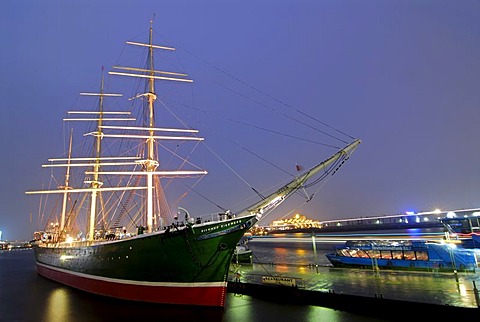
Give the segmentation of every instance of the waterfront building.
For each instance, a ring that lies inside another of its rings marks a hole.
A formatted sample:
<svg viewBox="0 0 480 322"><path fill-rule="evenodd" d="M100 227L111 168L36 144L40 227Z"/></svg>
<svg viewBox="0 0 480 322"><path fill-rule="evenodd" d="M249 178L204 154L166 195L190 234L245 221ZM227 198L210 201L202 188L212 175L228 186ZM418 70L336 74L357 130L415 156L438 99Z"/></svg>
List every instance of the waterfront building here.
<svg viewBox="0 0 480 322"><path fill-rule="evenodd" d="M471 208L469 209L464 209L443 211L438 209L431 211L413 212L409 211L402 214L386 215L329 220L318 220L310 219L303 215L297 213L291 218L276 220L267 226L256 226L249 232L253 235L264 235L272 232L299 231L307 229L312 229L318 231L348 230L363 229L386 229L409 228L413 228L444 227L440 219L447 218L455 218L480 217L480 208Z"/></svg>
<svg viewBox="0 0 480 322"><path fill-rule="evenodd" d="M300 214L295 214L292 218L284 219L273 221L271 225L269 225L269 230L289 230L294 229L315 228L320 228L321 226L320 221L316 221L311 219L309 219L305 216Z"/></svg>

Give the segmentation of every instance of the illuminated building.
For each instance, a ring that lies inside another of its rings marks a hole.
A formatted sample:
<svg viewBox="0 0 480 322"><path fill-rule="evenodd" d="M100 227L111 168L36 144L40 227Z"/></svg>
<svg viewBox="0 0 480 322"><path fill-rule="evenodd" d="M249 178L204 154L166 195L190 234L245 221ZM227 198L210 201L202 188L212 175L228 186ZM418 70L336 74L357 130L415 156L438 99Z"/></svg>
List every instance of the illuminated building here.
<svg viewBox="0 0 480 322"><path fill-rule="evenodd" d="M316 221L306 218L306 216L298 214L296 214L291 218L274 221L269 227L270 229L275 230L289 230L294 229L315 228L320 228L321 226L320 221Z"/></svg>

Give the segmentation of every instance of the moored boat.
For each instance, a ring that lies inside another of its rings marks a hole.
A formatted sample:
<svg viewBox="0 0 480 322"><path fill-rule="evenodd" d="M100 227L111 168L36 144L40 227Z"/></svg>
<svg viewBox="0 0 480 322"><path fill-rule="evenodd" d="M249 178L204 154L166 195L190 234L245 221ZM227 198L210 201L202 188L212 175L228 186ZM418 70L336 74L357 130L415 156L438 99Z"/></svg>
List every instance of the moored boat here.
<svg viewBox="0 0 480 322"><path fill-rule="evenodd" d="M359 241L348 241L343 245L335 247L334 253L326 254L326 256L333 266L338 267L408 270L438 271L447 272L461 271L468 272L475 272L478 266L476 253L472 250L457 247L453 244L434 241L418 240L363 240Z"/></svg>
<svg viewBox="0 0 480 322"><path fill-rule="evenodd" d="M169 205L164 180L205 176L208 172L193 165L189 156L180 159L178 168L174 170L161 168L158 152L161 148L178 158L179 143L170 150L165 142L200 143L204 140L197 136L198 131L189 127L182 128L160 127L156 125L156 81L191 82L184 73L157 70L154 66L154 51L174 51L172 47L153 44L153 30L151 26L147 43L130 42L126 44L147 50L146 67L142 68L117 66L108 74L146 80L144 92L130 99L141 103L141 107L134 106L131 111L111 111L105 108L104 100L122 95L105 93L102 79L99 93L83 93L99 98L97 109L93 111L71 111L65 122L90 123L90 130L85 131L84 137L90 140L89 156L73 149L71 135L67 158L50 159L44 167L63 170L64 182L54 189L31 191L26 193L60 197L61 201L48 209L46 205L55 198L41 199L40 216L48 217L42 230L35 233L34 252L38 274L78 289L101 295L128 300L169 304L223 307L225 303L228 271L237 245L245 232L264 216L271 212L299 189L304 189L310 179L316 177L314 184L338 170L360 144L360 140L354 140L329 158L296 175L288 183L238 212L228 210L209 219L193 216L184 208L178 207L178 213L170 210L180 200ZM109 140L123 140L119 145L106 145ZM80 181L74 182L74 172L79 172ZM113 147L122 148L118 153L112 154ZM138 117L131 117L135 108ZM50 216L44 215L49 210Z"/></svg>
<svg viewBox="0 0 480 322"><path fill-rule="evenodd" d="M248 243L248 239L244 237L242 237L242 238L236 246L233 257L232 258L232 262L236 264L252 264L253 262L253 253L251 249L249 248Z"/></svg>

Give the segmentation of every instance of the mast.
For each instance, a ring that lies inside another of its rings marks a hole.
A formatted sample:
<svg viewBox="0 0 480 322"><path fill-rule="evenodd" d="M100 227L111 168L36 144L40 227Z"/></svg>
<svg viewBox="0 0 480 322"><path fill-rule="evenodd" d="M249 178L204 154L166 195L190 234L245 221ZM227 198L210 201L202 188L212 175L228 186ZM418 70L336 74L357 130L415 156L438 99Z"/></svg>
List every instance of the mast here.
<svg viewBox="0 0 480 322"><path fill-rule="evenodd" d="M203 140L203 138L186 136L180 137L156 136L156 131L164 131L155 127L155 109L154 104L157 98L155 91L155 80L161 80L187 82L193 82L192 80L185 78L188 75L181 73L155 70L154 61L154 49L168 50L172 52L176 48L154 45L153 40L153 19L150 23L148 43L141 43L128 41L127 44L137 46L147 47L148 51L146 69L130 67L114 66L114 69L124 70L128 72L118 72L112 71L108 74L143 78L147 78L147 92L136 96L135 98L142 97L147 97L147 118L145 128L135 128L135 130L142 130L146 131L145 136L140 136L128 135L128 137L137 138L145 138L146 142L146 151L145 160L141 161L144 171L143 173L146 177L146 186L147 192L146 205L146 232L152 232L154 225L154 202L153 198L154 184L154 176L172 176L176 171L155 171L159 166L158 158L155 154L155 139L168 140ZM195 174L206 175L207 171L178 171L179 175ZM193 131L184 130L187 132L193 133ZM139 73L132 73L133 71Z"/></svg>
<svg viewBox="0 0 480 322"><path fill-rule="evenodd" d="M66 210L67 206L68 194L68 190L70 189L69 185L70 171L70 167L72 148L72 141L73 129L71 129L69 144L69 149L67 163L67 167L65 177L65 184L63 188L65 191L63 197L62 208L60 226L60 234L63 234L65 226Z"/></svg>
<svg viewBox="0 0 480 322"><path fill-rule="evenodd" d="M91 188L95 189L91 192L91 203L90 210L88 235L88 239L92 241L94 239L94 235L96 214L97 194L97 189L103 184L99 180L100 161L101 145L101 136L97 135L95 138L94 151L94 159L95 159L93 167L93 178L90 182ZM97 120L97 131L100 132L103 121L103 101L104 81L103 66L102 68L102 74L100 90L99 101L99 116Z"/></svg>
<svg viewBox="0 0 480 322"><path fill-rule="evenodd" d="M149 133L149 138L147 139L148 153L145 163L145 169L147 172L147 232L153 232L153 172L155 171L159 164L155 159L154 150L155 139L154 138L155 133L153 129L155 125L154 122L154 103L156 99L154 84L154 68L153 45L153 31L153 19L150 23L149 36L149 48L148 52L149 74L151 76L148 80L148 85L149 91L147 95L148 97L148 110L149 114L148 123L150 128Z"/></svg>
<svg viewBox="0 0 480 322"><path fill-rule="evenodd" d="M97 215L97 199L102 200L100 190L103 185L103 182L99 180L100 168L102 164L102 158L101 154L103 133L102 132L102 128L104 120L104 97L111 96L115 97L123 95L119 94L108 94L104 92L104 70L102 66L102 73L99 93L79 93L84 96L99 96L98 110L95 112L68 112L75 114L94 114L98 116L96 118L76 119L64 119L68 121L77 121L81 120L92 121L96 121L97 124L95 133L88 133L94 135L93 155L91 159L93 162L92 166L93 170L88 173L92 175L91 180L86 180L83 182L90 185L90 208L88 221L87 234L88 240L93 241L94 239L95 227ZM129 114L122 112L111 112L108 114ZM111 119L114 120L132 120L127 118L120 118L118 119Z"/></svg>

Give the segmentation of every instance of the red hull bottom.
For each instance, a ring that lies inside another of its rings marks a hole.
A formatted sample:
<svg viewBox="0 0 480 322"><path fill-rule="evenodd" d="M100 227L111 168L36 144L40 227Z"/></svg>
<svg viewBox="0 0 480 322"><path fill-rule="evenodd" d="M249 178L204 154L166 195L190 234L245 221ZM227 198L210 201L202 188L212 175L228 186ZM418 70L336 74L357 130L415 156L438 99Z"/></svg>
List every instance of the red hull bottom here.
<svg viewBox="0 0 480 322"><path fill-rule="evenodd" d="M37 269L39 274L45 277L61 283L81 290L100 295L127 300L166 304L203 306L218 307L224 307L227 288L227 283L211 283L215 285L202 286L206 283L177 283L173 286L159 283L139 282L108 279L95 276L91 276L48 267L37 263Z"/></svg>

